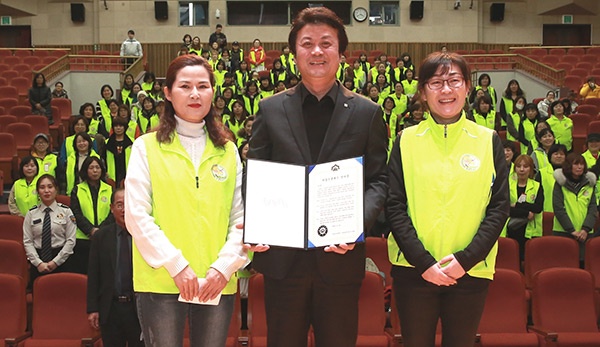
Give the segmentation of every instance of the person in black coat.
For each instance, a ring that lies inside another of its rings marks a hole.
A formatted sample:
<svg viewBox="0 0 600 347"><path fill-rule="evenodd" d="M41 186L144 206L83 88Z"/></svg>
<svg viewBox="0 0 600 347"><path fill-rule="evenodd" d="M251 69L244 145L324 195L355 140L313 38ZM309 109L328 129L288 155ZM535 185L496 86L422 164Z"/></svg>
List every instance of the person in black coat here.
<svg viewBox="0 0 600 347"><path fill-rule="evenodd" d="M124 218L124 189L116 189L113 194L111 200L111 214L95 234L91 242L88 274L87 303L88 320L94 329L100 329L104 346L119 347L143 347L144 343L140 340L141 330L137 315L132 279L131 237L126 229Z"/></svg>
<svg viewBox="0 0 600 347"><path fill-rule="evenodd" d="M45 76L41 73L37 73L33 79L32 88L30 88L28 94L28 98L32 108L32 114L47 116L49 124L53 124L51 105L52 93L50 89L46 84L46 80Z"/></svg>

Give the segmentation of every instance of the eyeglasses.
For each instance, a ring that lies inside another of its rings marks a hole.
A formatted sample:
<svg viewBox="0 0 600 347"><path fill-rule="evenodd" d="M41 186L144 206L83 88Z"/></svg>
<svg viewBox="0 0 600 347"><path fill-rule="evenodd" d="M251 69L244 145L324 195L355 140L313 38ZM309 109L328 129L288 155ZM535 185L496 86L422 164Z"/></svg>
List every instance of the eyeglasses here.
<svg viewBox="0 0 600 347"><path fill-rule="evenodd" d="M450 88L458 88L462 86L463 86L464 82L465 81L463 77L453 77L451 78L446 80L440 79L436 79L428 81L426 84L431 90L441 90L446 82Z"/></svg>

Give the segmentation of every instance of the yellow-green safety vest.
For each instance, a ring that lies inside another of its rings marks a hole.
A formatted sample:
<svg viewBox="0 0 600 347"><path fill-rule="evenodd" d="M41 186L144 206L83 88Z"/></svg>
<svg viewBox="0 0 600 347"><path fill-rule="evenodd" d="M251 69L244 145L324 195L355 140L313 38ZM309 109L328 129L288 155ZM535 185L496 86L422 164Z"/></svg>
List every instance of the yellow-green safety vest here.
<svg viewBox="0 0 600 347"><path fill-rule="evenodd" d="M106 219L110 213L110 203L112 192L112 187L101 180L98 194L96 211L94 211L92 197L88 183L84 181L77 185L77 196L83 216L93 224L97 226L101 224ZM83 231L78 228L76 232L76 239L90 239Z"/></svg>
<svg viewBox="0 0 600 347"><path fill-rule="evenodd" d="M237 167L237 152L232 142L227 142L224 147L216 147L208 137L206 146L197 172L188 154L180 142L179 137L175 132L170 143L158 143L155 133L141 136L146 147L149 172L152 189L152 205L151 214L155 222L176 249L181 250L183 256L189 261L189 265L199 277L203 276L218 257L219 252L227 240L233 198L236 185ZM136 292L146 292L175 294L180 292L165 267L154 268L147 264L136 247L133 247L133 274L134 288ZM222 294L232 294L236 292L237 282L236 276L232 276ZM178 194L172 194L175 188Z"/></svg>

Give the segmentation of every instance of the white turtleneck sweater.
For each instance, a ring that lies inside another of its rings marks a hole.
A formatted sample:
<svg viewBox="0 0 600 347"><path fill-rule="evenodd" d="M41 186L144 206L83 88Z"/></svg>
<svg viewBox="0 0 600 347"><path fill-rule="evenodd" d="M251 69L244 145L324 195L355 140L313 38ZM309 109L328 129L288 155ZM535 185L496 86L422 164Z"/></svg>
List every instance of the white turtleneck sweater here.
<svg viewBox="0 0 600 347"><path fill-rule="evenodd" d="M183 270L189 263L180 250L174 246L155 222L151 214L152 210L152 188L145 144L142 139L138 139L133 143L125 185L125 217L128 230L134 239L137 247L145 261L154 268L165 267L169 274L173 277ZM227 241L219 253L218 257L211 266L222 274L228 280L240 268L245 265L248 256L242 247L242 229L235 228L237 224L243 223L244 213L241 191L243 168L238 156L236 186L230 215L229 230ZM176 131L179 136L180 142L187 152L197 172L206 145L207 135L204 129L204 121L200 123L191 123L175 116L177 124ZM195 274L201 279L206 274Z"/></svg>

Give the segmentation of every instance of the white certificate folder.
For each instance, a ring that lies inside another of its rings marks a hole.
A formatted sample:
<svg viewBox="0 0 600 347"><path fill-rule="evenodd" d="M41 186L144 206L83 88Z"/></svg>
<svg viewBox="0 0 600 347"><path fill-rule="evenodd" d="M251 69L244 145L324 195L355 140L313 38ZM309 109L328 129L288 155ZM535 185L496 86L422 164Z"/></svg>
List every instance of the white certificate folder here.
<svg viewBox="0 0 600 347"><path fill-rule="evenodd" d="M308 249L343 243L364 242L364 179L363 156L348 159L306 166L272 162L248 158L247 166L244 235L244 243L257 244L304 249Z"/></svg>

